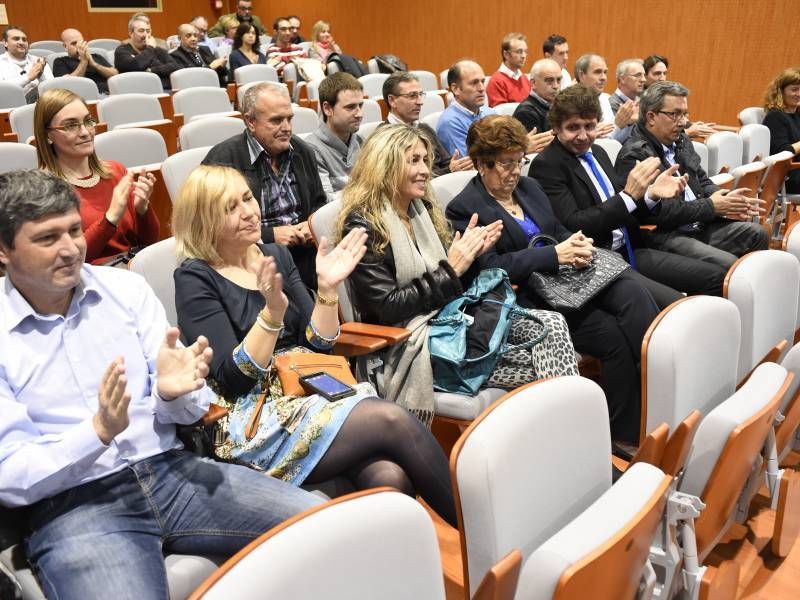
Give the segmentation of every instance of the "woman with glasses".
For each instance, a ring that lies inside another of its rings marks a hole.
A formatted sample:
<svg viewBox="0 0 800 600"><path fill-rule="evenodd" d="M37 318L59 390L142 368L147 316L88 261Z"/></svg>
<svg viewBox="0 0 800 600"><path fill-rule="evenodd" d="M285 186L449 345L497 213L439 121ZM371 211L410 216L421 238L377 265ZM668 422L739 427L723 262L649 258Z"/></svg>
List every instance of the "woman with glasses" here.
<svg viewBox="0 0 800 600"><path fill-rule="evenodd" d="M109 258L125 253L135 247L151 244L159 239L159 221L150 203L155 177L151 172L136 175L117 162L99 160L94 149L95 122L83 100L68 90L52 89L44 93L37 102L34 114L34 131L40 168L51 172L69 182L81 199L80 210L87 247L86 260L95 264L107 262Z"/></svg>
<svg viewBox="0 0 800 600"><path fill-rule="evenodd" d="M555 217L548 198L537 181L530 177L521 177L521 169L527 161L524 155L527 144L525 127L513 117L489 116L472 124L467 134L467 148L478 173L448 205L446 213L457 231L465 230L476 212L481 225L502 221L503 227L497 243L477 259L482 268L499 267L507 271L512 282L518 285L518 302L535 307L545 306L528 284L532 272L555 272L561 264L582 268L589 265L594 251L593 240L580 232L570 233ZM623 273L617 280L590 300L583 309L563 313L576 349L599 359L602 364L602 385L608 401L613 439L627 443L637 443L640 424L639 359L642 337L659 311L650 293L627 273ZM546 234L558 240L556 245L530 244L537 234Z"/></svg>
<svg viewBox="0 0 800 600"><path fill-rule="evenodd" d="M404 327L411 330L411 336L406 342L391 347L384 359L384 397L404 406L429 426L433 417L433 374L427 347L429 324L441 308L464 292L479 273L477 259L490 251L503 232L500 218L477 224L478 215L468 217L462 232L453 234L430 186L432 150L428 136L417 128L405 125L388 125L378 129L363 146L342 196L342 208L337 226L340 237L357 228L363 228L368 232L367 253L349 277L353 304L363 322ZM578 373L574 351L561 315L550 311L540 311L538 315L550 332L534 349L513 351L501 356L485 383L488 387L512 389L541 377ZM535 339L543 331L530 320L519 318L512 321L508 342L515 345Z"/></svg>

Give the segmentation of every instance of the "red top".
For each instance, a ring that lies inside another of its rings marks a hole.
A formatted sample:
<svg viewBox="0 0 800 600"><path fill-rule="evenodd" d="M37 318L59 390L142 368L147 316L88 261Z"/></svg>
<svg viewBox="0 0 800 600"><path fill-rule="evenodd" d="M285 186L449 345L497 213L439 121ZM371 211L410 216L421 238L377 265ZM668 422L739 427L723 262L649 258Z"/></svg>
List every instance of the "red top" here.
<svg viewBox="0 0 800 600"><path fill-rule="evenodd" d="M529 96L531 88L530 80L524 73L516 81L501 71L497 71L491 77L486 89L490 108L499 104L513 102L521 102Z"/></svg>
<svg viewBox="0 0 800 600"><path fill-rule="evenodd" d="M140 216L135 212L132 192L129 198L128 205L124 214L115 227L105 217L115 187L128 170L122 164L107 160L105 164L111 172L111 177L101 180L92 188L73 187L81 200L80 211L82 225L87 243L86 261L95 264L105 262L109 257L126 252L133 247L148 245L158 241L160 225L151 203L144 215Z"/></svg>

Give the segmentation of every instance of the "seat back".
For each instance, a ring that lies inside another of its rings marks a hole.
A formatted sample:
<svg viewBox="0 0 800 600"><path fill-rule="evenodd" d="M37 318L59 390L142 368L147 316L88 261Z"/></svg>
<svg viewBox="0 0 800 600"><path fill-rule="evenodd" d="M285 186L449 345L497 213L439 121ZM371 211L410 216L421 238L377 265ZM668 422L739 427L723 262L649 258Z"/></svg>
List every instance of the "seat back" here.
<svg viewBox="0 0 800 600"><path fill-rule="evenodd" d="M700 411L695 409L675 428L669 438L665 447L660 465L664 473L674 478L678 476L683 470L691 448L693 441L702 418Z"/></svg>
<svg viewBox="0 0 800 600"><path fill-rule="evenodd" d="M520 103L518 102L508 102L499 104L493 107L494 110L497 114L507 116L513 116L516 109Z"/></svg>
<svg viewBox="0 0 800 600"><path fill-rule="evenodd" d="M588 598L599 600L613 600L636 597L644 566L648 559L651 543L661 519L672 478L653 465L643 463L632 465L615 484L579 516L548 540L528 558L522 569L518 586L518 597L533 600L581 600Z"/></svg>
<svg viewBox="0 0 800 600"><path fill-rule="evenodd" d="M143 72L130 72L120 73L111 77L107 81L110 95L125 94L162 94L164 92L161 80L155 73Z"/></svg>
<svg viewBox="0 0 800 600"><path fill-rule="evenodd" d="M433 92L441 89L438 83L436 75L430 71L420 70L413 70L409 72L418 78L422 90L428 92Z"/></svg>
<svg viewBox="0 0 800 600"><path fill-rule="evenodd" d="M762 124L765 114L763 107L747 107L739 112L738 118L740 123L744 126L752 124Z"/></svg>
<svg viewBox="0 0 800 600"><path fill-rule="evenodd" d="M751 195L756 196L758 195L761 183L767 170L766 164L760 161L756 161L750 163L744 164L731 170L731 174L734 178L733 188L747 188L751 190Z"/></svg>
<svg viewBox="0 0 800 600"><path fill-rule="evenodd" d="M208 117L200 120L196 120L181 127L179 132L180 148L184 150L206 146L212 146L242 132L245 128L245 124L242 119L231 117Z"/></svg>
<svg viewBox="0 0 800 600"><path fill-rule="evenodd" d="M268 81L279 82L279 78L276 70L273 66L258 64L252 64L239 67L234 71L234 78L237 85L243 85L247 83Z"/></svg>
<svg viewBox="0 0 800 600"><path fill-rule="evenodd" d="M180 262L175 253L175 237L169 237L146 247L139 251L129 265L129 270L142 275L153 290L165 309L167 320L171 326L178 326L175 299L175 286L173 276L175 269L179 266Z"/></svg>
<svg viewBox="0 0 800 600"><path fill-rule="evenodd" d="M27 104L24 92L20 86L10 82L0 81L0 109L8 109L26 105Z"/></svg>
<svg viewBox="0 0 800 600"><path fill-rule="evenodd" d="M219 79L215 70L205 67L190 67L178 69L170 74L171 87L173 91L181 90L189 88L202 87L214 87L219 88Z"/></svg>
<svg viewBox="0 0 800 600"><path fill-rule="evenodd" d="M119 162L129 169L161 163L168 157L166 145L163 138L158 132L149 129L132 128L128 129L120 129L99 134L94 138L95 151L100 160L111 160Z"/></svg>
<svg viewBox="0 0 800 600"><path fill-rule="evenodd" d="M726 276L723 287L723 296L733 302L739 309L742 327L741 349L738 372L739 381L745 378L752 369L763 360L777 361L793 339L798 311L798 290L800 286L800 261L790 253L776 250L764 250L749 253L736 261Z"/></svg>
<svg viewBox="0 0 800 600"><path fill-rule="evenodd" d="M3 173L23 169L21 170L36 169L38 166L38 162L36 148L30 145L23 143L5 142L0 144L0 173Z"/></svg>
<svg viewBox="0 0 800 600"><path fill-rule="evenodd" d="M642 412L640 434L642 438L664 421L672 431L694 409L706 414L733 393L736 388L741 335L740 313L734 304L721 298L706 296L694 296L677 301L662 311L649 327L643 339L641 355L642 365Z"/></svg>
<svg viewBox="0 0 800 600"><path fill-rule="evenodd" d="M696 152L700 158L701 166L704 171L708 172L709 166L709 156L708 147L704 143L697 141L692 141L693 147Z"/></svg>
<svg viewBox="0 0 800 600"><path fill-rule="evenodd" d="M183 150L168 157L164 160L161 166L161 170L168 193L173 204L177 200L178 194L183 183L194 169L200 165L212 146L207 146Z"/></svg>
<svg viewBox="0 0 800 600"><path fill-rule="evenodd" d="M55 40L41 40L34 42L30 43L29 48L31 50L46 50L52 52L59 52L64 50L64 45L62 42Z"/></svg>
<svg viewBox="0 0 800 600"><path fill-rule="evenodd" d="M91 78L71 76L69 77L60 77L43 81L38 86L40 96L50 89L65 89L70 91L80 97L85 101L96 101L100 99L100 93L96 83Z"/></svg>
<svg viewBox="0 0 800 600"><path fill-rule="evenodd" d="M108 51L114 52L121 43L119 40L107 38L97 38L99 39L90 40L88 43L88 47L91 49L97 48L102 49Z"/></svg>
<svg viewBox="0 0 800 600"><path fill-rule="evenodd" d="M107 123L109 131L121 125L132 123L161 120L164 118L160 103L153 95L136 93L125 93L120 95L113 95L103 99L98 104L98 115L101 121Z"/></svg>
<svg viewBox="0 0 800 600"><path fill-rule="evenodd" d="M429 126L434 132L437 130L438 122L441 116L444 111L436 112L428 115L420 119L421 122Z"/></svg>
<svg viewBox="0 0 800 600"><path fill-rule="evenodd" d="M607 407L604 394L597 384L581 377L571 376L531 383L507 394L482 413L463 434L452 451L450 463L455 487L465 574L465 588L472 594L489 567L515 547L527 558L549 538L586 509L611 486L611 470L608 463L611 450Z"/></svg>
<svg viewBox="0 0 800 600"><path fill-rule="evenodd" d="M370 98L377 98L382 97L382 87L384 82L390 75L383 73L370 73L362 76L358 78L362 85L363 86L365 95Z"/></svg>
<svg viewBox="0 0 800 600"><path fill-rule="evenodd" d="M706 143L709 155L709 164L708 175L714 175L729 171L741 165L743 150L743 143L741 138L735 133L728 131L721 131L713 134L707 138Z"/></svg>
<svg viewBox="0 0 800 600"><path fill-rule="evenodd" d="M441 600L445 598L437 537L431 518L419 503L400 493L384 487L342 497L306 511L290 519L261 536L231 558L190 597L194 600L201 598L209 600L251 597L256 589L262 598L291 598L297 600L328 598L403 600L422 599ZM309 577L309 565L314 565L314 577Z"/></svg>
<svg viewBox="0 0 800 600"><path fill-rule="evenodd" d="M785 419L776 426L776 446L779 459L783 458L791 449L794 436L800 422L800 342L789 350L781 362L782 366L794 377L780 405L780 410Z"/></svg>
<svg viewBox="0 0 800 600"><path fill-rule="evenodd" d="M362 110L363 112L362 123L382 122L383 120L380 106L376 100L369 98L365 98L363 104Z"/></svg>
<svg viewBox="0 0 800 600"><path fill-rule="evenodd" d="M745 124L738 133L742 139L743 145L743 151L742 162L743 164L761 160L769 155L770 151L770 140L771 136L768 128L760 123Z"/></svg>
<svg viewBox="0 0 800 600"><path fill-rule="evenodd" d="M320 118L317 112L309 108L292 105L293 116L292 123L292 132L296 135L307 133L312 133L318 129L320 125Z"/></svg>
<svg viewBox="0 0 800 600"><path fill-rule="evenodd" d="M30 137L34 137L34 119L35 103L14 108L9 114L9 120L11 131L17 135L17 141L21 143L27 143Z"/></svg>
<svg viewBox="0 0 800 600"><path fill-rule="evenodd" d="M793 255L800 260L800 227L797 226L800 221L796 221L786 231L782 244L782 249L787 252ZM798 301L798 311L795 326L794 340L798 342L798 331L800 331L800 301Z"/></svg>
<svg viewBox="0 0 800 600"><path fill-rule="evenodd" d="M419 118L421 119L429 115L443 112L445 108L444 101L440 95L431 93L426 95L420 113Z"/></svg>
<svg viewBox="0 0 800 600"><path fill-rule="evenodd" d="M176 114L183 114L184 122L187 123L197 116L218 113L229 113L233 110L230 101L227 91L218 87L194 87L179 90L172 95L173 108Z"/></svg>
<svg viewBox="0 0 800 600"><path fill-rule="evenodd" d="M478 172L474 170L466 170L442 175L431 180L431 185L436 199L440 207L445 210L450 201L464 189L471 179L475 177Z"/></svg>
<svg viewBox="0 0 800 600"><path fill-rule="evenodd" d="M614 139L610 138L597 138L594 143L598 145L604 149L612 163L615 164L616 159L622 146L621 143Z"/></svg>
<svg viewBox="0 0 800 600"><path fill-rule="evenodd" d="M325 237L329 240L336 239L336 233L335 229L337 219L342 209L342 202L339 197L316 210L308 219L308 223L313 237L318 245L320 238ZM337 292L339 297L339 308L341 316L343 322L351 322L355 320L354 310L350 299L346 280L339 284Z"/></svg>
<svg viewBox="0 0 800 600"><path fill-rule="evenodd" d="M700 424L684 473L678 487L679 491L699 496L706 506L695 523L698 553L701 559L710 551L725 531L746 481L772 427L780 401L792 379L783 367L773 363L764 363L758 367L744 385L728 399L707 414Z"/></svg>

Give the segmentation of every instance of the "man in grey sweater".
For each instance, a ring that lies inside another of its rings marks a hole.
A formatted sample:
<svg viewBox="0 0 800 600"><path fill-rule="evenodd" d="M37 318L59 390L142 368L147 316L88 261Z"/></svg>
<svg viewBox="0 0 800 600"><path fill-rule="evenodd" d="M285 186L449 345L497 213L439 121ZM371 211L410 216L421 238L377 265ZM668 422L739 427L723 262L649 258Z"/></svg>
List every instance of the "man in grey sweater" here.
<svg viewBox="0 0 800 600"><path fill-rule="evenodd" d="M351 74L344 72L337 72L325 78L319 85L319 99L323 121L319 128L305 140L313 148L317 160L320 178L329 202L333 200L349 179L349 175L364 141L357 133L362 121L362 111L364 99L362 84Z"/></svg>

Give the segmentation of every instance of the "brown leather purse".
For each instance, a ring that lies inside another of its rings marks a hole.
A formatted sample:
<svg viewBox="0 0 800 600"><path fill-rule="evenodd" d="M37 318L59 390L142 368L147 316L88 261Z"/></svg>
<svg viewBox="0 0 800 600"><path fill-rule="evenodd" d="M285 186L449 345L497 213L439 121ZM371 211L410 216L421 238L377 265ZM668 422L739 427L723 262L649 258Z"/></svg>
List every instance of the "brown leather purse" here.
<svg viewBox="0 0 800 600"><path fill-rule="evenodd" d="M307 395L299 380L301 376L308 375L318 372L325 372L347 384L353 386L357 383L351 371L347 358L340 356L307 352L290 352L274 357L272 364L277 373L284 395L299 396Z"/></svg>

